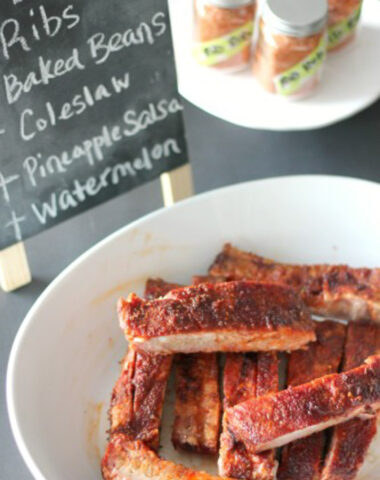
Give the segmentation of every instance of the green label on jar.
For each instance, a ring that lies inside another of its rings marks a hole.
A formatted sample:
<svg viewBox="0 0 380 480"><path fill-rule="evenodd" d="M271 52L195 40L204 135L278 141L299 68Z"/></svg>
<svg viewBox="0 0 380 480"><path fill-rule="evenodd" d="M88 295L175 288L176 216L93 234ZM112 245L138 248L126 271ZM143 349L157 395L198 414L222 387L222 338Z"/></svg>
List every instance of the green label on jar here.
<svg viewBox="0 0 380 480"><path fill-rule="evenodd" d="M273 79L277 94L288 96L297 94L311 79L319 74L326 57L327 41L327 36L323 35L317 47L306 57L303 60L287 70L278 75Z"/></svg>
<svg viewBox="0 0 380 480"><path fill-rule="evenodd" d="M336 47L343 42L353 33L357 26L360 18L362 3L354 10L354 12L343 20L332 26L328 30L328 49L332 49Z"/></svg>
<svg viewBox="0 0 380 480"><path fill-rule="evenodd" d="M197 62L205 66L212 66L229 59L241 51L250 46L253 30L253 22L249 21L244 25L224 36L205 42L196 43L193 49L193 55Z"/></svg>

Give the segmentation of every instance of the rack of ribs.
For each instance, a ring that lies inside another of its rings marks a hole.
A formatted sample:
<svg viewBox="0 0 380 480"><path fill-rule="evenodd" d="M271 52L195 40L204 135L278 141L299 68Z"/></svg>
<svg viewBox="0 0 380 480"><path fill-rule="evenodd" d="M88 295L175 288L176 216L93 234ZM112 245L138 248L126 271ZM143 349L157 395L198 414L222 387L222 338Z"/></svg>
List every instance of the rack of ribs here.
<svg viewBox="0 0 380 480"><path fill-rule="evenodd" d="M370 319L380 323L380 269L358 268L351 268L345 265L296 265L277 263L254 254L242 251L226 243L221 253L216 258L209 270L211 276L221 277L227 280L254 280L258 282L270 282L289 286L299 293L312 312L316 314L354 320Z"/></svg>
<svg viewBox="0 0 380 480"><path fill-rule="evenodd" d="M278 447L362 415L367 415L375 409L380 407L380 355L370 357L360 367L338 374L333 374L322 377L308 383L295 387L291 387L278 393L248 400L226 410L226 417L229 428L237 440L242 441L247 449L255 453Z"/></svg>
<svg viewBox="0 0 380 480"><path fill-rule="evenodd" d="M341 361L346 333L346 327L336 322L330 321L316 322L316 329L317 341L308 345L307 349L293 352L289 356L287 385L292 387L309 382L317 378L337 372ZM308 437L300 439L283 447L277 480L292 480L296 478L304 480L315 480L320 478L321 465L325 440L323 432L318 432Z"/></svg>
<svg viewBox="0 0 380 480"><path fill-rule="evenodd" d="M364 419L356 418L334 428L331 442L322 473L321 480L351 480L355 479L358 472L365 459L366 454L373 439L377 431L377 420L375 416L372 418ZM349 370L358 366L369 356L380 352L380 327L376 325L367 323L361 324L349 324L348 328L343 369Z"/></svg>
<svg viewBox="0 0 380 480"><path fill-rule="evenodd" d="M111 402L109 413L111 435L118 432L124 432L132 439L143 441L153 449L157 449L159 445L159 436L162 412L167 383L171 368L172 360L171 356L152 355L145 352L138 352L132 345L123 361L120 375L112 391ZM179 285L167 283L160 279L155 280L149 279L146 284L144 297L149 299L160 297Z"/></svg>
<svg viewBox="0 0 380 480"><path fill-rule="evenodd" d="M290 288L274 285L242 281L213 284L203 284L172 290L162 298L151 300L144 300L132 293L127 299L120 299L118 306L120 327L125 331L127 339L140 350L158 354L224 351L253 351L296 350L315 339L314 326L309 313L301 299Z"/></svg>
<svg viewBox="0 0 380 480"><path fill-rule="evenodd" d="M175 447L194 452L205 454L216 454L218 449L221 408L219 393L217 355L213 353L201 353L199 354L177 355L175 364L176 372L176 388L175 417L172 435L172 441Z"/></svg>
<svg viewBox="0 0 380 480"><path fill-rule="evenodd" d="M224 398L224 410L250 398L267 393L278 391L279 378L278 371L278 359L276 353L244 353L234 354L227 354L223 378ZM223 418L223 431L221 437L218 465L220 475L247 480L271 480L275 478L277 467L274 451L270 451L257 454L249 452L242 443L237 441L229 430L225 418Z"/></svg>
<svg viewBox="0 0 380 480"><path fill-rule="evenodd" d="M102 461L102 472L104 480L209 480L224 480L219 477L216 477L203 472L198 472L177 464L159 458L156 453L149 449L143 442L130 440L125 434L114 434L109 443Z"/></svg>

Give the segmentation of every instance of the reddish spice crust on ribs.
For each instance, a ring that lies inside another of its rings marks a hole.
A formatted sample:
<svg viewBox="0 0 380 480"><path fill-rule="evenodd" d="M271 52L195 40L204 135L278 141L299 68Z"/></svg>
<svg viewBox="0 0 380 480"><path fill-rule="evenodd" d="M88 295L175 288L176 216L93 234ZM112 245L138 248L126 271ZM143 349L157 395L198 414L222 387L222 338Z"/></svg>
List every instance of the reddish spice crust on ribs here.
<svg viewBox="0 0 380 480"><path fill-rule="evenodd" d="M131 441L126 435L120 434L114 434L109 443L102 461L102 472L104 480L190 480L221 480L220 477L216 477L203 472L198 472L177 464L164 460L160 458L142 442L138 441Z"/></svg>
<svg viewBox="0 0 380 480"><path fill-rule="evenodd" d="M337 372L342 358L346 329L344 325L331 321L316 322L316 329L317 341L308 345L306 349L292 352L289 357L287 386L295 386L303 384L323 376ZM320 475L324 444L324 432L318 432L308 437L303 438L284 446L278 473L278 480L292 480L298 478L304 480L318 480Z"/></svg>
<svg viewBox="0 0 380 480"><path fill-rule="evenodd" d="M227 354L223 380L224 388L224 408L226 409L248 399L259 395L278 391L279 384L278 363L277 353L248 353L244 354ZM247 451L243 443L237 442L229 430L224 417L218 464L220 474L236 478L243 478L247 480L271 480L275 478L277 467L274 450L256 454Z"/></svg>
<svg viewBox="0 0 380 480"><path fill-rule="evenodd" d="M218 375L217 354L202 354L178 355L176 359L176 386L175 419L172 436L174 447L205 454L216 454L218 449L221 411L221 404L219 394ZM176 284L166 282L160 278L147 280L144 298L151 299L163 296L171 290L180 287Z"/></svg>
<svg viewBox="0 0 380 480"><path fill-rule="evenodd" d="M127 300L121 299L118 306L120 324L130 342L145 350L157 353L170 353L175 352L188 353L200 351L226 351L277 350L296 349L315 339L314 327L307 309L297 295L290 289L276 285L258 284L251 282L230 282L217 284L204 284L172 290L165 297L149 301L144 301L132 293Z"/></svg>
<svg viewBox="0 0 380 480"><path fill-rule="evenodd" d="M176 389L175 416L172 437L174 447L203 454L216 454L218 449L221 411L221 404L219 394L218 373L217 354L204 354L177 355L176 360Z"/></svg>
<svg viewBox="0 0 380 480"><path fill-rule="evenodd" d="M157 449L159 445L159 436L162 412L167 383L170 372L172 361L172 356L156 356L143 352L137 352L132 346L122 362L121 372L112 392L109 413L111 434L122 432L127 434L131 439L143 441L153 449ZM149 279L146 284L145 293L145 298L155 298L163 295L179 285L168 283L160 279Z"/></svg>
<svg viewBox="0 0 380 480"><path fill-rule="evenodd" d="M366 454L373 439L377 432L377 420L375 416L373 418L365 419L354 419L347 422L334 428L331 441L322 474L322 480L354 480L359 470L365 459ZM343 366L343 370L348 370L356 367L362 363L368 356L380 353L380 327L374 324L366 323L361 324L348 324L347 337L345 348L345 357Z"/></svg>
<svg viewBox="0 0 380 480"><path fill-rule="evenodd" d="M109 413L111 424L110 433L123 432L133 439L144 441L153 449L157 449L159 445L159 436L162 412L167 382L169 376L172 360L172 356L156 356L143 352L137 352L131 347L124 362L121 374L116 383L112 393Z"/></svg>
<svg viewBox="0 0 380 480"><path fill-rule="evenodd" d="M365 364L359 367L340 374L334 374L319 378L309 383L287 389L276 394L249 400L226 410L228 426L237 439L243 442L250 451L257 452L281 446L295 440L348 420L361 414L365 414L371 407L376 408L380 406L380 355L368 358Z"/></svg>
<svg viewBox="0 0 380 480"><path fill-rule="evenodd" d="M300 294L313 313L353 320L368 319L380 322L380 268L352 268L346 265L296 265L277 263L254 254L242 251L226 243L221 253L216 258L209 270L210 276L223 277L227 280L254 280L258 282L271 282L291 287Z"/></svg>
<svg viewBox="0 0 380 480"><path fill-rule="evenodd" d="M257 362L258 368L257 375L256 392L256 396L258 397L272 393L275 393L279 391L279 363L278 354L274 352L267 353L257 353Z"/></svg>
<svg viewBox="0 0 380 480"><path fill-rule="evenodd" d="M240 354L229 353L226 357L223 376L224 404L224 410L250 398L256 396L257 364L256 355L252 353ZM219 474L236 478L243 478L249 480L252 478L252 471L254 467L252 461L251 456L241 442L237 442L234 437L229 431L223 414L223 429L220 441L220 447L218 463L219 470Z"/></svg>

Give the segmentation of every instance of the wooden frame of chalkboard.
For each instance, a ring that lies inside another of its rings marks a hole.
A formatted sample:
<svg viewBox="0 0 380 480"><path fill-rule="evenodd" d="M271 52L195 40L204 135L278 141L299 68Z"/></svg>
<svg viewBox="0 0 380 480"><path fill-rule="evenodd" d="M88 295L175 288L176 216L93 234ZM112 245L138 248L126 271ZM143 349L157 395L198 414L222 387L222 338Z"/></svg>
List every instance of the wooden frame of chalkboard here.
<svg viewBox="0 0 380 480"><path fill-rule="evenodd" d="M183 107L177 91L177 82L167 0L83 0L73 3L68 0L43 1L31 0L6 0L1 4L0 37L0 283L5 291L13 290L31 280L23 240L161 175L165 206L193 193L192 178L188 158L182 113Z"/></svg>

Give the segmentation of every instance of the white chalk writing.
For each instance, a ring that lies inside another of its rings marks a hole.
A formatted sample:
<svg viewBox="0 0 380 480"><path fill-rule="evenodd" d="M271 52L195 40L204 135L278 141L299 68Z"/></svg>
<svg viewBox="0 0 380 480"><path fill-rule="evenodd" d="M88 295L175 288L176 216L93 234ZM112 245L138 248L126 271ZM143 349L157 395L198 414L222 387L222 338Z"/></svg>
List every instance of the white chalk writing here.
<svg viewBox="0 0 380 480"><path fill-rule="evenodd" d="M119 163L111 167L106 167L97 177L93 176L89 177L83 182L77 179L74 180L72 189L65 189L51 194L49 201L42 202L40 205L34 202L31 206L32 211L39 222L43 225L47 223L49 219L54 219L59 213L73 208L77 208L80 204L86 201L88 197L93 197L97 195L104 189L110 186L116 186L126 177L135 177L139 171L146 170L152 170L154 166L153 162L156 162L175 154L181 155L181 150L176 139L169 138L162 143L157 143L151 148L143 147L140 156L130 161Z"/></svg>
<svg viewBox="0 0 380 480"><path fill-rule="evenodd" d="M16 174L17 175L12 175L7 177L3 175L1 171L0 172L0 190L2 191L5 202L8 203L10 202L10 198L8 189L8 185L17 180L21 177L20 176Z"/></svg>
<svg viewBox="0 0 380 480"><path fill-rule="evenodd" d="M22 241L22 235L21 231L20 224L26 220L26 216L17 216L15 212L12 209L11 216L11 220L7 223L6 223L4 227L7 228L12 227L14 230L14 234L17 241Z"/></svg>

